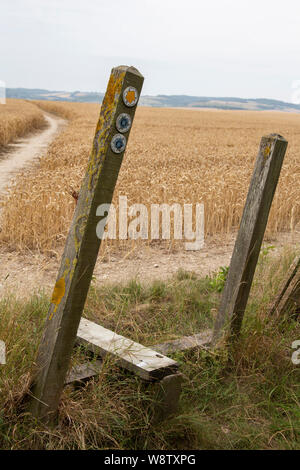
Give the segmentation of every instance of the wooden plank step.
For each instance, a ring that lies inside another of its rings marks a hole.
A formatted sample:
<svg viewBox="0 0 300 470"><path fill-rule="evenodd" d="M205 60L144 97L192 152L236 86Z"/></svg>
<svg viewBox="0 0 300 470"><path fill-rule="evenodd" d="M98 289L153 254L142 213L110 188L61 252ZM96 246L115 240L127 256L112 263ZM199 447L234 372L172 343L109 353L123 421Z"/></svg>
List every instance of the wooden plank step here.
<svg viewBox="0 0 300 470"><path fill-rule="evenodd" d="M90 351L97 355L104 357L109 354L116 358L119 365L135 373L145 380L158 380L164 377L177 372L179 365L173 360L163 355L158 352L139 344L82 317L78 330L76 343L84 346Z"/></svg>
<svg viewBox="0 0 300 470"><path fill-rule="evenodd" d="M203 347L204 348L209 348L212 337L212 330L208 329L200 333L189 336L185 336L175 340L173 340L151 346L154 350L164 355L180 351L190 350ZM88 362L72 368L67 377L65 384L70 384L70 383L83 381L98 375L101 371L102 367L102 361L98 360L94 362Z"/></svg>
<svg viewBox="0 0 300 470"><path fill-rule="evenodd" d="M87 380L100 374L102 367L102 360L97 360L95 361L89 361L83 364L78 365L73 367L66 376L65 385L78 382L82 382Z"/></svg>
<svg viewBox="0 0 300 470"><path fill-rule="evenodd" d="M173 340L159 344L153 345L153 349L163 354L168 354L173 353L177 351L181 351L193 349L201 347L209 347L212 339L212 330L207 329L200 333L189 336L185 336L175 340Z"/></svg>

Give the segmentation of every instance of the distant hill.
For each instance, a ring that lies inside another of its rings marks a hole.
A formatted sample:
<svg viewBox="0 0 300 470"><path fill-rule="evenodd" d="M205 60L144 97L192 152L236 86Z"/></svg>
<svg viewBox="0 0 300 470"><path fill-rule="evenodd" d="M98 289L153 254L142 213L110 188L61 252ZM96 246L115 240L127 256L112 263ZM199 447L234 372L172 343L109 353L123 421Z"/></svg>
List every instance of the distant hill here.
<svg viewBox="0 0 300 470"><path fill-rule="evenodd" d="M272 110L294 112L300 112L300 105L269 99L246 99L230 97L202 97L182 95L164 95L150 96L146 95L141 97L139 103L142 106L159 107L177 107L200 108L207 108L229 110ZM45 100L58 101L81 102L94 102L98 103L102 101L104 93L94 92L86 92L76 91L72 92L62 91L51 91L43 89L7 88L6 93L7 98L15 98L31 100Z"/></svg>
<svg viewBox="0 0 300 470"><path fill-rule="evenodd" d="M16 88L6 88L6 97L9 98L25 99L32 100L41 100L58 101L81 102L101 102L105 93L91 92L84 92L76 91L72 92L62 91L51 91L44 89L38 89Z"/></svg>

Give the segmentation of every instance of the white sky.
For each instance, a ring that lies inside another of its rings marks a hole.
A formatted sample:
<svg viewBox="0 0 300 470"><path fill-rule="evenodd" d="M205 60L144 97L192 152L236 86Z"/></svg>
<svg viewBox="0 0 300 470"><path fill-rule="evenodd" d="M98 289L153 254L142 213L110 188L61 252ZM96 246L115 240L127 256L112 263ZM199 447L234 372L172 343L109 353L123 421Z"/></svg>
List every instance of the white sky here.
<svg viewBox="0 0 300 470"><path fill-rule="evenodd" d="M0 80L4 80L9 87L44 88L55 90L66 90L105 91L110 69L114 66L123 64L136 66L146 78L142 94L187 94L199 96L234 96L256 98L264 97L293 101L293 82L300 79L300 0L161 0L0 0Z"/></svg>

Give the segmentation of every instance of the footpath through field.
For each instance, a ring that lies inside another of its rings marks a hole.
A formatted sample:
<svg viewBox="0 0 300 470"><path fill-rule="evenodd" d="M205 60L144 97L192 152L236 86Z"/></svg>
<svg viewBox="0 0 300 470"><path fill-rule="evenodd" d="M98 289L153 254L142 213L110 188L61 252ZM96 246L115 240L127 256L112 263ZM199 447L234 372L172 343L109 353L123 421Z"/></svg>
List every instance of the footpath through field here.
<svg viewBox="0 0 300 470"><path fill-rule="evenodd" d="M66 122L65 120L48 113L44 113L45 121L46 119L48 125L46 129L35 133L27 137L18 139L17 141L9 145L7 153L0 155L0 199L7 187L11 182L14 176L21 170L46 153L48 145L53 141L55 136Z"/></svg>

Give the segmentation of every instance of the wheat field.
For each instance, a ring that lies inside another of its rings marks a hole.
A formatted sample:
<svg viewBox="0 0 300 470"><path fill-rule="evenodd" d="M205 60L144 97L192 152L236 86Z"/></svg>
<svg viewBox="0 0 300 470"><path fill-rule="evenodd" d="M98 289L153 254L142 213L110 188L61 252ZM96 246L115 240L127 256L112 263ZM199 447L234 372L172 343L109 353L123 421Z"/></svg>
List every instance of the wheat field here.
<svg viewBox="0 0 300 470"><path fill-rule="evenodd" d="M5 105L0 105L0 148L5 146L16 139L23 136L29 132L45 127L45 120L40 109L35 106L35 105L25 101L16 99L8 99Z"/></svg>
<svg viewBox="0 0 300 470"><path fill-rule="evenodd" d="M289 144L269 219L267 234L274 234L281 231L293 231L300 227L300 189L298 184L300 176L300 114L269 112L202 110L147 108L138 108L116 188L113 202L117 205L119 195L127 196L128 204L142 203L148 206L152 203L204 203L206 235L222 235L238 228L261 137L267 134L276 132L284 136ZM36 103L43 109L69 119L69 124L50 146L47 154L34 169L17 177L2 207L0 243L14 250L38 250L49 253L62 245L66 237L76 202L70 193L79 190L85 171L100 108L98 104L45 102ZM120 246L130 242L118 241L104 241L106 246Z"/></svg>

